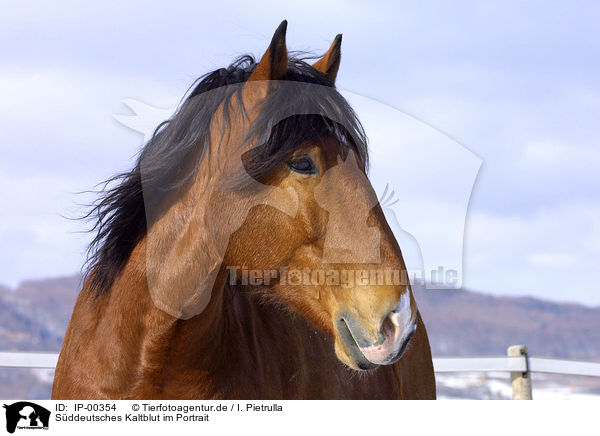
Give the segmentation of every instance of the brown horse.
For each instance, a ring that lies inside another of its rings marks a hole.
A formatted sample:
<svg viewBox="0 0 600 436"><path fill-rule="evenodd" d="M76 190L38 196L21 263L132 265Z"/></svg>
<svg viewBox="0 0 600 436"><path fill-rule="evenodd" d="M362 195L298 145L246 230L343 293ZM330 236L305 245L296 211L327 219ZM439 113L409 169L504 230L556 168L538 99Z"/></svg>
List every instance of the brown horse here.
<svg viewBox="0 0 600 436"><path fill-rule="evenodd" d="M56 372L52 395L53 399L435 399L435 381L427 334L407 280L401 252L366 176L367 160L366 137L353 111L334 86L341 56L339 35L325 55L313 64L287 54L284 21L278 28L266 53L258 63L246 55L230 66L203 76L172 118L160 126L142 152L134 169L111 180L117 185L106 191L92 210L97 234L91 246L91 264L66 334Z"/></svg>

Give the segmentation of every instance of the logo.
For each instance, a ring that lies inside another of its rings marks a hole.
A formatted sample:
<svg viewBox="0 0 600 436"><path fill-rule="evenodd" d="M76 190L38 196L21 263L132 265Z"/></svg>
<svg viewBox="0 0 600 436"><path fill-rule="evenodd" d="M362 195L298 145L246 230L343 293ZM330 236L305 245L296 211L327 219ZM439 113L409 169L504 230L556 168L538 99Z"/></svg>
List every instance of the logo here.
<svg viewBox="0 0 600 436"><path fill-rule="evenodd" d="M50 411L43 407L31 402L22 401L7 405L2 405L6 410L6 428L9 433L14 433L16 429L42 429L47 430L49 425L50 415Z"/></svg>

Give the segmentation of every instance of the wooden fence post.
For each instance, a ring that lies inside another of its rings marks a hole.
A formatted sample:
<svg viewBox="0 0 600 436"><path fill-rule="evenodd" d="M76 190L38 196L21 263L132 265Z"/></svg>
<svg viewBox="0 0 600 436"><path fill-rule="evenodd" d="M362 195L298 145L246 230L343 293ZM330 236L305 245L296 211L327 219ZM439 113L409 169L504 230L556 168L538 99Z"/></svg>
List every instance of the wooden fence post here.
<svg viewBox="0 0 600 436"><path fill-rule="evenodd" d="M514 400L532 400L531 374L529 368L527 349L527 347L523 345L512 345L507 350L507 355L510 357L524 357L526 361L526 372L511 372L512 398Z"/></svg>

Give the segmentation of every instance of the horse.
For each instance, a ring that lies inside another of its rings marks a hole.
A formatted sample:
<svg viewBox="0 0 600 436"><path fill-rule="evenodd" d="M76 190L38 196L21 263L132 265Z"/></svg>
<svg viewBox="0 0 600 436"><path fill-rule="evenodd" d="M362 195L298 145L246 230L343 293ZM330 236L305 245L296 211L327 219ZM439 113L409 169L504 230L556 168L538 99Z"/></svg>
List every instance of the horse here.
<svg viewBox="0 0 600 436"><path fill-rule="evenodd" d="M341 35L337 36L328 50L320 59L288 53L285 40L286 20L277 29L260 62L248 55L197 79L171 119L161 124L143 148L133 169L113 177L87 216L94 222L86 274L62 345L52 391L52 399L435 399L435 380L428 336L407 278L401 251L389 227L367 175L368 162L367 137L354 111L334 86L341 59Z"/></svg>

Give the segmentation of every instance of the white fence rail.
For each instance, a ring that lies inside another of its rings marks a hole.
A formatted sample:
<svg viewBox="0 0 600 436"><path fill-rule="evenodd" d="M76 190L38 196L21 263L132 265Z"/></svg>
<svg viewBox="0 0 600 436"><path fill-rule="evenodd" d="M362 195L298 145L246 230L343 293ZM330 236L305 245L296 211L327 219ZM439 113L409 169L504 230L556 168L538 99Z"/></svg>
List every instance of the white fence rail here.
<svg viewBox="0 0 600 436"><path fill-rule="evenodd" d="M513 386L513 398L531 399L530 373L544 373L600 377L600 363L558 359L528 357L526 347L520 346L513 346L508 350L518 351L522 355L503 357L475 357L457 358L453 357L433 359L435 373L454 372L510 372ZM23 352L0 352L0 368L43 368L52 369L56 367L59 354L53 353Z"/></svg>
<svg viewBox="0 0 600 436"><path fill-rule="evenodd" d="M585 376L591 376L600 377L600 363L588 362L580 361L562 360L543 358L537 358L529 357L529 372L563 374Z"/></svg>
<svg viewBox="0 0 600 436"><path fill-rule="evenodd" d="M457 358L453 357L433 359L435 372L527 372L527 358L529 362L529 372L536 373L545 373L600 377L600 363L569 360L528 357L475 357ZM55 368L59 355L55 353L21 352L0 352L0 367L29 368L44 368L51 369Z"/></svg>
<svg viewBox="0 0 600 436"><path fill-rule="evenodd" d="M54 353L23 352L22 352L0 352L0 368L4 367L13 368L42 368L55 369L58 359L58 354Z"/></svg>
<svg viewBox="0 0 600 436"><path fill-rule="evenodd" d="M433 361L435 372L510 372L517 371L522 372L526 372L527 368L527 363L524 357L478 357L460 358L450 357L448 358L434 358Z"/></svg>
<svg viewBox="0 0 600 436"><path fill-rule="evenodd" d="M544 373L600 377L600 363L559 359L540 358L528 357L489 357L456 358L452 357L448 358L433 358L435 372L521 372Z"/></svg>

